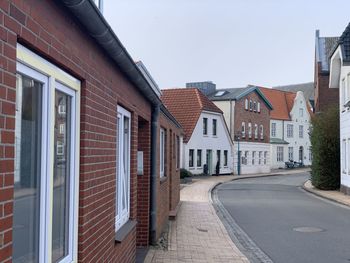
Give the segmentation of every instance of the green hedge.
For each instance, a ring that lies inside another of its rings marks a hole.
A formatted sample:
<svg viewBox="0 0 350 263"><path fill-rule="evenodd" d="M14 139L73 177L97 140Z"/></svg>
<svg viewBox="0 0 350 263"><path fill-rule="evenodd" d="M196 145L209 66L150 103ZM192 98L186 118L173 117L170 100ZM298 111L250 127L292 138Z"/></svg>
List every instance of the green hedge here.
<svg viewBox="0 0 350 263"><path fill-rule="evenodd" d="M327 111L317 114L313 117L311 122L312 126L310 134L310 138L312 147L312 154L313 154L311 178L312 183L316 188L324 190L332 190L340 188L340 145L339 132L340 134L339 125L339 107L330 107Z"/></svg>
<svg viewBox="0 0 350 263"><path fill-rule="evenodd" d="M191 172L185 169L181 168L180 171L180 178L182 179L186 177L192 177L193 175Z"/></svg>

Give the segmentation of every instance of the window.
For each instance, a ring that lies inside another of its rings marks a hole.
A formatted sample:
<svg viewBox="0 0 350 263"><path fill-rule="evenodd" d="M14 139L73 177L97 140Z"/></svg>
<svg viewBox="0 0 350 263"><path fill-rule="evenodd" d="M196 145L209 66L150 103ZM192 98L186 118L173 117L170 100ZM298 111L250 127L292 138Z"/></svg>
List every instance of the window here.
<svg viewBox="0 0 350 263"><path fill-rule="evenodd" d="M130 212L130 165L131 155L130 151L131 135L131 113L122 107L118 105L117 112L118 110L117 123L117 175L116 183L117 181L116 202L116 230L118 230L129 220ZM163 128L161 129L161 133L163 144L161 151L163 154L160 164L162 166L161 173L164 177L164 143L165 137Z"/></svg>
<svg viewBox="0 0 350 263"><path fill-rule="evenodd" d="M217 97L221 97L222 96L227 92L225 91L220 90L222 91L217 91L214 96Z"/></svg>
<svg viewBox="0 0 350 263"><path fill-rule="evenodd" d="M261 165L262 159L262 151L259 151L259 157L258 164Z"/></svg>
<svg viewBox="0 0 350 263"><path fill-rule="evenodd" d="M189 151L189 167L194 167L194 151L195 150L191 149Z"/></svg>
<svg viewBox="0 0 350 263"><path fill-rule="evenodd" d="M293 147L288 147L288 159L289 161L293 161L294 160L293 153L294 149L293 151Z"/></svg>
<svg viewBox="0 0 350 263"><path fill-rule="evenodd" d="M208 124L208 119L207 118L203 118L203 135L207 135L208 133L208 129L207 131L208 126L207 128Z"/></svg>
<svg viewBox="0 0 350 263"><path fill-rule="evenodd" d="M347 147L346 139L343 139L342 142L342 151L341 155L342 159L342 173L345 174L347 170L347 164L348 166L347 162L348 158Z"/></svg>
<svg viewBox="0 0 350 263"><path fill-rule="evenodd" d="M260 139L263 140L264 138L264 134L263 125L260 125Z"/></svg>
<svg viewBox="0 0 350 263"><path fill-rule="evenodd" d="M267 162L267 151L265 151L264 154L264 163L266 166Z"/></svg>
<svg viewBox="0 0 350 263"><path fill-rule="evenodd" d="M287 124L287 138L293 138L293 124Z"/></svg>
<svg viewBox="0 0 350 263"><path fill-rule="evenodd" d="M217 134L217 121L218 120L214 119L212 121L212 127L213 131L211 132L213 132L213 136L216 136Z"/></svg>
<svg viewBox="0 0 350 263"><path fill-rule="evenodd" d="M272 123L271 126L271 135L272 137L276 137L276 123Z"/></svg>
<svg viewBox="0 0 350 263"><path fill-rule="evenodd" d="M252 100L249 100L249 108L251 112L253 109L253 104Z"/></svg>
<svg viewBox="0 0 350 263"><path fill-rule="evenodd" d="M255 139L258 139L258 126L256 123L254 126L254 135Z"/></svg>
<svg viewBox="0 0 350 263"><path fill-rule="evenodd" d="M253 108L256 113L257 109L257 104L255 100L254 102L253 106L254 104Z"/></svg>
<svg viewBox="0 0 350 263"><path fill-rule="evenodd" d="M227 167L228 165L228 151L226 150L224 150L224 167Z"/></svg>
<svg viewBox="0 0 350 263"><path fill-rule="evenodd" d="M65 126L64 123L60 123L59 126L59 132L60 134L64 134L65 130Z"/></svg>
<svg viewBox="0 0 350 263"><path fill-rule="evenodd" d="M248 123L248 135L250 139L252 136L252 124L250 123Z"/></svg>
<svg viewBox="0 0 350 263"><path fill-rule="evenodd" d="M16 66L17 70L16 83L15 148L16 157L15 162L13 216L13 225L18 227L14 227L12 236L13 262L55 262L59 261L72 262L77 252L75 234L77 230L78 200L78 183L79 151L76 147L76 139L79 135L76 126L80 121L77 106L79 99L80 82L50 63L18 44L17 53L21 59ZM65 124L65 133L61 135L59 131L60 124ZM60 105L65 105L65 115L60 115ZM47 113L52 111L52 115Z"/></svg>
<svg viewBox="0 0 350 263"><path fill-rule="evenodd" d="M245 110L248 110L248 99L245 99Z"/></svg>
<svg viewBox="0 0 350 263"><path fill-rule="evenodd" d="M303 138L303 125L299 125L299 138Z"/></svg>
<svg viewBox="0 0 350 263"><path fill-rule="evenodd" d="M166 148L166 133L164 129L162 127L160 130L160 143L159 147L160 155L160 178L164 177L165 175L165 170Z"/></svg>
<svg viewBox="0 0 350 263"><path fill-rule="evenodd" d="M245 122L242 122L242 138L245 138L245 132L246 134L245 127Z"/></svg>
<svg viewBox="0 0 350 263"><path fill-rule="evenodd" d="M283 157L283 147L279 146L277 146L277 162L283 162L284 158Z"/></svg>
<svg viewBox="0 0 350 263"><path fill-rule="evenodd" d="M180 167L180 137L178 136L176 136L176 168L179 169Z"/></svg>
<svg viewBox="0 0 350 263"><path fill-rule="evenodd" d="M257 152L253 151L252 152L252 165L256 164L255 163L255 153Z"/></svg>
<svg viewBox="0 0 350 263"><path fill-rule="evenodd" d="M245 151L244 156L244 163L243 164L247 165L248 163L248 158L249 152L247 151Z"/></svg>
<svg viewBox="0 0 350 263"><path fill-rule="evenodd" d="M257 110L259 114L261 111L261 105L259 101L257 104Z"/></svg>
<svg viewBox="0 0 350 263"><path fill-rule="evenodd" d="M203 150L199 149L197 151L197 167L201 167L202 165L202 151Z"/></svg>
<svg viewBox="0 0 350 263"><path fill-rule="evenodd" d="M301 107L299 110L299 117L303 117L303 109Z"/></svg>
<svg viewBox="0 0 350 263"><path fill-rule="evenodd" d="M347 169L347 173L350 174L350 137L347 141L347 146L346 157Z"/></svg>

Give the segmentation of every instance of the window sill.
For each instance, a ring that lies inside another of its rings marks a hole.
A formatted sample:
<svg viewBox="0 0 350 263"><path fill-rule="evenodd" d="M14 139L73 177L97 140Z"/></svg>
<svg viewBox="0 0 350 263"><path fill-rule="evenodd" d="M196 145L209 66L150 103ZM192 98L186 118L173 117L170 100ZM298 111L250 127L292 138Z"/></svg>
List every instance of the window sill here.
<svg viewBox="0 0 350 263"><path fill-rule="evenodd" d="M165 183L163 182L167 181L168 177L166 176L164 176L160 178L160 184Z"/></svg>
<svg viewBox="0 0 350 263"><path fill-rule="evenodd" d="M189 170L195 170L195 167L189 167Z"/></svg>
<svg viewBox="0 0 350 263"><path fill-rule="evenodd" d="M121 243L136 226L137 225L137 221L135 220L130 220L124 224L115 234L115 242L117 243Z"/></svg>

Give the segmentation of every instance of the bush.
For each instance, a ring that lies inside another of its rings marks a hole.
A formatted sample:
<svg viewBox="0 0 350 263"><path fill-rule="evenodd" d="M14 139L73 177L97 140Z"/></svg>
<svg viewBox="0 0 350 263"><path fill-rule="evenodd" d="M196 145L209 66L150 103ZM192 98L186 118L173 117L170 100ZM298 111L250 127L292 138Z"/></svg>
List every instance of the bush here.
<svg viewBox="0 0 350 263"><path fill-rule="evenodd" d="M339 107L331 107L326 111L318 114L313 117L311 121L312 126L310 135L310 139L312 147L312 152L313 156L311 178L312 183L316 188L324 190L332 190L340 188L340 142L339 135L340 131L339 126Z"/></svg>
<svg viewBox="0 0 350 263"><path fill-rule="evenodd" d="M188 177L192 177L193 175L191 172L185 169L181 168L180 171L180 178L182 179Z"/></svg>

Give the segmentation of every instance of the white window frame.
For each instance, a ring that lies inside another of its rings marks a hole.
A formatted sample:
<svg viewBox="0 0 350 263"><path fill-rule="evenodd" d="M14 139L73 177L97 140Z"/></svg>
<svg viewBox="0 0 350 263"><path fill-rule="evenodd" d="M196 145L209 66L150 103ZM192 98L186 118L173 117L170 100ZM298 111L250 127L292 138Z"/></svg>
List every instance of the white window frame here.
<svg viewBox="0 0 350 263"><path fill-rule="evenodd" d="M283 149L284 151L283 146L277 146L277 162L283 162L284 160L283 151Z"/></svg>
<svg viewBox="0 0 350 263"><path fill-rule="evenodd" d="M217 123L218 123L217 119L212 119L212 130L213 136L217 136Z"/></svg>
<svg viewBox="0 0 350 263"><path fill-rule="evenodd" d="M17 43L17 60L16 69L18 73L29 76L43 83L42 92L42 122L41 155L41 175L45 175L40 180L40 196L39 257L39 262L51 262L52 258L52 236L53 220L52 216L53 202L53 190L54 144L55 104L55 91L57 90L66 94L71 97L71 131L69 144L70 152L69 190L70 194L69 205L68 234L68 254L58 262L62 263L77 262L78 240L78 220L79 198L79 167L80 119L80 89L81 85L80 81L53 64L21 45Z"/></svg>
<svg viewBox="0 0 350 263"><path fill-rule="evenodd" d="M249 110L252 111L253 109L253 102L250 98L249 103Z"/></svg>
<svg viewBox="0 0 350 263"><path fill-rule="evenodd" d="M256 151L252 151L252 165L255 165L255 163Z"/></svg>
<svg viewBox="0 0 350 263"><path fill-rule="evenodd" d="M116 231L120 229L130 218L130 172L131 164L130 166L131 158L131 113L124 108L119 105L117 107L117 113L119 121L117 127L117 144L116 148L117 154L116 159L117 157L116 178L117 185L116 194L116 206L115 229ZM128 167L124 167L124 160L120 158L124 157L124 128L124 117L129 118L128 137L128 144L127 155L129 159L127 163ZM125 187L124 192L126 194L125 199L126 205L124 210L122 210L122 200L123 196L121 196L123 192L121 187Z"/></svg>
<svg viewBox="0 0 350 263"><path fill-rule="evenodd" d="M254 138L257 139L258 139L258 125L256 124L254 124Z"/></svg>
<svg viewBox="0 0 350 263"><path fill-rule="evenodd" d="M263 140L264 138L264 132L263 125L260 125L260 139Z"/></svg>
<svg viewBox="0 0 350 263"><path fill-rule="evenodd" d="M248 99L245 99L245 110L248 110L249 106L249 104Z"/></svg>
<svg viewBox="0 0 350 263"><path fill-rule="evenodd" d="M299 138L303 138L304 130L304 129L303 125L299 125Z"/></svg>
<svg viewBox="0 0 350 263"><path fill-rule="evenodd" d="M258 159L259 157L258 161L259 159L258 164L261 165L262 159L262 151L259 151L258 155L259 153Z"/></svg>
<svg viewBox="0 0 350 263"><path fill-rule="evenodd" d="M272 123L271 126L271 137L276 137L276 125L277 127L276 123Z"/></svg>
<svg viewBox="0 0 350 263"><path fill-rule="evenodd" d="M202 149L197 149L196 167L201 168L203 164L202 153L203 153ZM198 165L198 157L200 161L200 165Z"/></svg>
<svg viewBox="0 0 350 263"><path fill-rule="evenodd" d="M299 108L299 117L303 117L304 114L302 113L304 113L303 108Z"/></svg>
<svg viewBox="0 0 350 263"><path fill-rule="evenodd" d="M343 156L341 156L342 162L342 173L345 174L346 174L348 163L347 164L348 160L348 155L347 150L348 152L347 145L347 141L348 140L344 139L342 141L342 151L341 155Z"/></svg>
<svg viewBox="0 0 350 263"><path fill-rule="evenodd" d="M248 137L251 138L252 138L252 123L249 122L248 125Z"/></svg>
<svg viewBox="0 0 350 263"><path fill-rule="evenodd" d="M287 124L287 138L293 138L294 134L293 136L294 126L293 124Z"/></svg>
<svg viewBox="0 0 350 263"><path fill-rule="evenodd" d="M259 101L257 104L257 110L259 114L261 111L261 105Z"/></svg>
<svg viewBox="0 0 350 263"><path fill-rule="evenodd" d="M228 150L224 150L224 161L223 166L226 167L228 166Z"/></svg>
<svg viewBox="0 0 350 263"><path fill-rule="evenodd" d="M288 147L288 160L294 160L294 148L292 147Z"/></svg>
<svg viewBox="0 0 350 263"><path fill-rule="evenodd" d="M65 132L65 125L64 124L60 124L59 128L59 132L60 134L64 134Z"/></svg>
<svg viewBox="0 0 350 263"><path fill-rule="evenodd" d="M189 160L188 162L189 168L194 168L195 166L194 161L195 163L195 150L193 149L189 149L189 153L188 157L189 155ZM192 153L192 165L190 165L191 157L191 151Z"/></svg>
<svg viewBox="0 0 350 263"><path fill-rule="evenodd" d="M267 163L267 151L265 151L264 154L264 165L268 164Z"/></svg>
<svg viewBox="0 0 350 263"><path fill-rule="evenodd" d="M208 135L208 118L204 117L202 122L203 126L203 135L206 136Z"/></svg>
<svg viewBox="0 0 350 263"><path fill-rule="evenodd" d="M160 178L163 178L165 175L165 143L165 130L162 128L160 128Z"/></svg>

